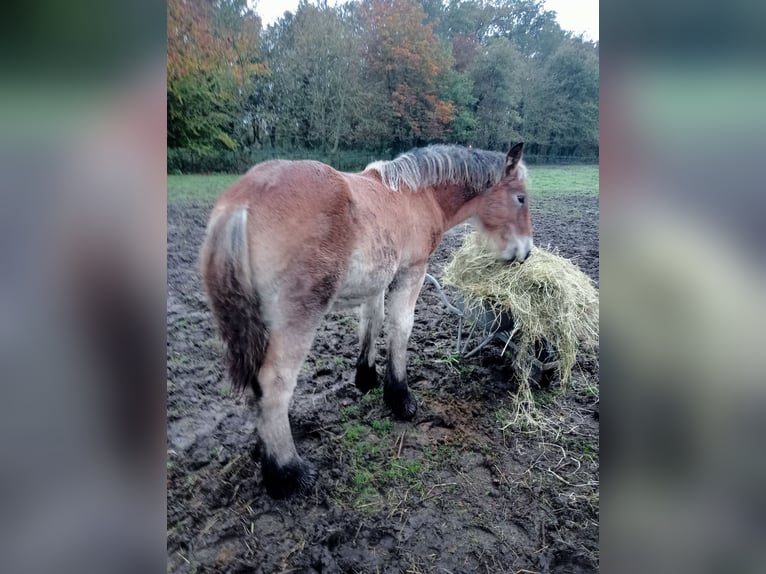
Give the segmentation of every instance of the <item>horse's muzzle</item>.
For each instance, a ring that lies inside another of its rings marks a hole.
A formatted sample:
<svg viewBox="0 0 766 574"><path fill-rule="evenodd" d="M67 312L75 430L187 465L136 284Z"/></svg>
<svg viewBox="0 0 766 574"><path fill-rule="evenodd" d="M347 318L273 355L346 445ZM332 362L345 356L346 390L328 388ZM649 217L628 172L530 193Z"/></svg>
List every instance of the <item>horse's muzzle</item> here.
<svg viewBox="0 0 766 574"><path fill-rule="evenodd" d="M509 259L504 259L505 262L509 264L517 263L522 264L527 260L531 252L527 252L521 257L514 256L513 258Z"/></svg>
<svg viewBox="0 0 766 574"><path fill-rule="evenodd" d="M509 263L513 263L517 261L520 263L524 263L532 252L532 247L534 247L534 243L531 236L521 237L517 237L508 243L502 255L502 259L504 259Z"/></svg>
<svg viewBox="0 0 766 574"><path fill-rule="evenodd" d="M515 245L509 246L501 256L501 259L509 264L517 262L522 263L530 256L532 249L532 243L531 240L527 242L519 242Z"/></svg>

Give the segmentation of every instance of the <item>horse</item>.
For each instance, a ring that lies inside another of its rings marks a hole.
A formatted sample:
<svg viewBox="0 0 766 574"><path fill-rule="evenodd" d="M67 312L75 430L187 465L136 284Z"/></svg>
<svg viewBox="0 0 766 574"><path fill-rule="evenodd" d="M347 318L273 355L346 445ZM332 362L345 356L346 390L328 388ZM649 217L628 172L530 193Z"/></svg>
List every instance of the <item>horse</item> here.
<svg viewBox="0 0 766 574"><path fill-rule="evenodd" d="M433 145L412 150L389 161L372 162L360 173L344 173L317 161L270 160L256 165L224 192L213 207L200 254L201 273L208 301L223 344L233 389L252 389L257 430L261 440L261 470L266 493L275 498L311 492L317 478L315 467L299 456L292 438L288 410L300 370L324 315L332 309L359 307L359 352L354 383L363 393L380 386L375 366L376 342L384 322L384 300L388 294L387 335L387 363L383 380L383 400L397 419L413 420L418 405L406 382L406 351L414 320L414 309L425 277L428 260L447 230L472 217L497 251L498 259L522 262L529 256L533 243L526 188L527 171L520 142L506 154L452 145Z"/></svg>

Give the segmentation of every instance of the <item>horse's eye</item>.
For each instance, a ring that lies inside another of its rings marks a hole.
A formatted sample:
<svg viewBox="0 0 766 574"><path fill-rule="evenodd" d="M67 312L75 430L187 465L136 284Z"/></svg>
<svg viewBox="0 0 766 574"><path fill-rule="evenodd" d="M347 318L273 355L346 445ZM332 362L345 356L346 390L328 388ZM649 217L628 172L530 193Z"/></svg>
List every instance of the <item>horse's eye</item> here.
<svg viewBox="0 0 766 574"><path fill-rule="evenodd" d="M517 202L518 200L519 205L524 205L526 198L526 196L524 195L517 195L516 198Z"/></svg>

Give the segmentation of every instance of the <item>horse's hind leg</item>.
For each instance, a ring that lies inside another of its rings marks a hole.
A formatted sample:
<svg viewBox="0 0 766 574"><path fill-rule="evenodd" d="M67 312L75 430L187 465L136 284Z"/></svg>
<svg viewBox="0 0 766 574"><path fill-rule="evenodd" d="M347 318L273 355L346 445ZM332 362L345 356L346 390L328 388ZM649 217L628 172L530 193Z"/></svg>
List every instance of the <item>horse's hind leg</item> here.
<svg viewBox="0 0 766 574"><path fill-rule="evenodd" d="M361 350L356 367L355 385L362 391L366 393L379 385L375 367L376 349L376 342L383 324L384 312L384 294L383 290L379 295L371 298L362 305L360 311L359 333Z"/></svg>
<svg viewBox="0 0 766 574"><path fill-rule="evenodd" d="M306 493L312 488L316 480L316 471L313 466L298 455L292 437L288 415L288 411L300 368L314 339L315 325L306 330L305 324L302 329L282 330L271 333L265 359L258 376L261 394L257 402L256 413L257 429L262 442L262 471L264 485L269 495L276 498L282 498L295 493Z"/></svg>
<svg viewBox="0 0 766 574"><path fill-rule="evenodd" d="M406 365L406 351L414 321L414 310L425 276L425 266L400 271L390 288L388 316L386 320L388 340L387 368L384 383L384 401L397 417L408 420L413 419L417 411L417 402L407 386Z"/></svg>

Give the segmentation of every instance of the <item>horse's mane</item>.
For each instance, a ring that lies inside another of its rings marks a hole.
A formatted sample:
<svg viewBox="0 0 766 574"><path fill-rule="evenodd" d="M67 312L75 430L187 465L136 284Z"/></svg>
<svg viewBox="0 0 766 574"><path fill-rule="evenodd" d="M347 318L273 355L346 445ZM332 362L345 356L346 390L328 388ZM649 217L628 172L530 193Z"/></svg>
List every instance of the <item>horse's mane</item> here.
<svg viewBox="0 0 766 574"><path fill-rule="evenodd" d="M472 149L456 145L443 145L439 144L411 150L389 161L379 161L369 164L364 170L374 169L379 173L384 184L394 191L398 191L403 183L412 190L445 183L450 184L467 185L477 193L481 192L499 182L503 175L506 155L500 152ZM518 171L520 179L526 179L527 172L525 164L520 161Z"/></svg>

